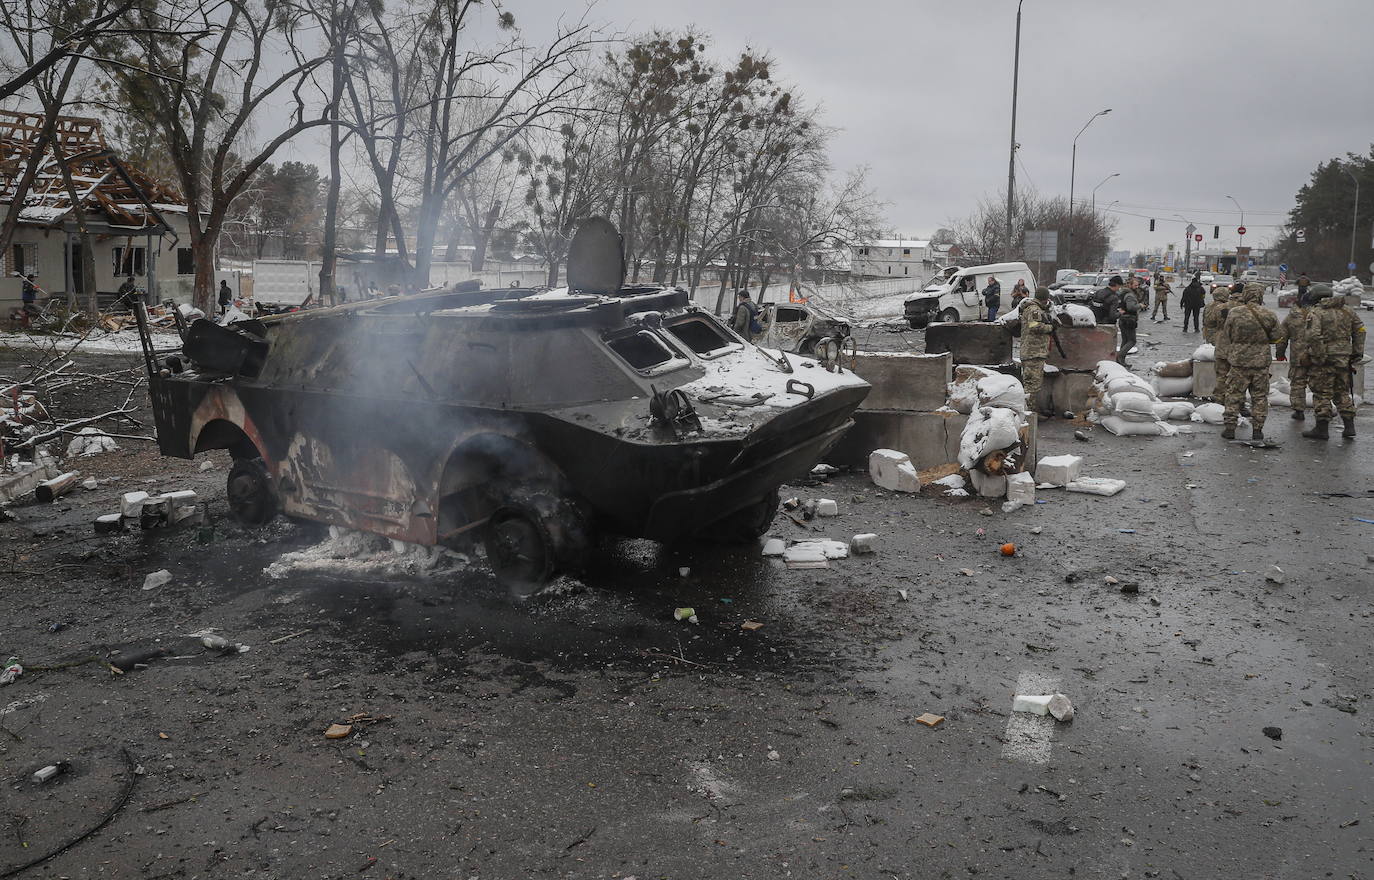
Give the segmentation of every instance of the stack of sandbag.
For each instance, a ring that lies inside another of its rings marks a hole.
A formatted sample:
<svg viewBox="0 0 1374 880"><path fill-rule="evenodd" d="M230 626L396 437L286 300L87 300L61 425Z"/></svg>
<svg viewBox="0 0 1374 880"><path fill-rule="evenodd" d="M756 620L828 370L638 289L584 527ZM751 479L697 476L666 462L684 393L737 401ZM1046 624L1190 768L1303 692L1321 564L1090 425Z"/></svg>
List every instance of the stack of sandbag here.
<svg viewBox="0 0 1374 880"><path fill-rule="evenodd" d="M1190 396L1193 386L1193 361L1190 359L1176 362L1159 362L1155 364L1151 384L1155 392L1162 397Z"/></svg>
<svg viewBox="0 0 1374 880"><path fill-rule="evenodd" d="M1213 344L1209 343L1203 343L1196 348L1191 359L1196 362L1215 362L1215 349Z"/></svg>
<svg viewBox="0 0 1374 880"><path fill-rule="evenodd" d="M978 382L984 378L999 375L996 371L974 365L957 365L953 372L953 381L949 384L948 394L949 400L947 407L956 412L967 415L979 404Z"/></svg>
<svg viewBox="0 0 1374 880"><path fill-rule="evenodd" d="M1358 303L1362 299L1364 291L1364 286L1356 276L1352 276L1345 279L1331 283L1333 294L1337 297L1355 296Z"/></svg>
<svg viewBox="0 0 1374 880"><path fill-rule="evenodd" d="M1007 477L1022 470L1025 450L1024 436L1028 428L1024 387L1016 377L994 372L989 372L974 381L974 395L976 400L962 434L958 460L961 467L967 472L974 491L984 497L1001 497L1007 494Z"/></svg>
<svg viewBox="0 0 1374 880"><path fill-rule="evenodd" d="M1155 405L1161 402L1150 384L1114 361L1101 361L1095 373L1095 384L1099 403L1092 416L1109 431L1120 436L1172 436L1178 431L1160 419L1155 413Z"/></svg>

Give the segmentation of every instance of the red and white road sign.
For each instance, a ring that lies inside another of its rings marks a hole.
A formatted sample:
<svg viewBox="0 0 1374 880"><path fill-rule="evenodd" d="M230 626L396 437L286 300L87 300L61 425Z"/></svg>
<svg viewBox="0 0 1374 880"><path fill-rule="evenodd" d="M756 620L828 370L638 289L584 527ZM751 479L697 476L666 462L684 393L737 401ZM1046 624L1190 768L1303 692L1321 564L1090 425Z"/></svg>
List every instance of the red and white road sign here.
<svg viewBox="0 0 1374 880"><path fill-rule="evenodd" d="M1200 234L1196 234L1194 237L1196 242L1202 242L1204 237Z"/></svg>
<svg viewBox="0 0 1374 880"><path fill-rule="evenodd" d="M1246 234L1246 227L1242 226L1238 226L1238 234L1242 235Z"/></svg>

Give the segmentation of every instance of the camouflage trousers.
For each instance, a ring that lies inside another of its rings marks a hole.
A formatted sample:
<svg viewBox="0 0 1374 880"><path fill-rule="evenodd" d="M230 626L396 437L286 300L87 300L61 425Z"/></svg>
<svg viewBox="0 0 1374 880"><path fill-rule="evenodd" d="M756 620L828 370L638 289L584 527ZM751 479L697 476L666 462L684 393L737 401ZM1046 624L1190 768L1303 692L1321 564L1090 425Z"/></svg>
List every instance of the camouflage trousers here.
<svg viewBox="0 0 1374 880"><path fill-rule="evenodd" d="M1228 373L1230 369L1229 361L1225 360L1221 358L1217 358L1215 362L1216 378L1216 389L1215 394L1223 403L1226 395Z"/></svg>
<svg viewBox="0 0 1374 880"><path fill-rule="evenodd" d="M1023 358L1021 372L1023 385L1026 396L1027 410L1034 412L1039 410L1038 397L1043 384L1044 372L1046 358Z"/></svg>
<svg viewBox="0 0 1374 880"><path fill-rule="evenodd" d="M1256 428L1262 428L1265 422L1268 408L1269 374L1267 367L1246 367L1230 366L1226 377L1224 422L1226 426L1234 428L1237 423L1240 411L1245 402L1245 394L1249 393L1252 424Z"/></svg>
<svg viewBox="0 0 1374 880"><path fill-rule="evenodd" d="M1314 398L1313 414L1320 418L1328 418L1333 405L1343 419L1353 419L1355 415L1354 403L1349 389L1350 373L1347 364L1343 361L1312 364L1309 369L1309 378Z"/></svg>
<svg viewBox="0 0 1374 880"><path fill-rule="evenodd" d="M1290 392L1289 397L1292 408L1298 411L1305 410L1307 405L1306 398L1309 382L1309 368L1290 360L1288 371L1288 378L1290 385Z"/></svg>

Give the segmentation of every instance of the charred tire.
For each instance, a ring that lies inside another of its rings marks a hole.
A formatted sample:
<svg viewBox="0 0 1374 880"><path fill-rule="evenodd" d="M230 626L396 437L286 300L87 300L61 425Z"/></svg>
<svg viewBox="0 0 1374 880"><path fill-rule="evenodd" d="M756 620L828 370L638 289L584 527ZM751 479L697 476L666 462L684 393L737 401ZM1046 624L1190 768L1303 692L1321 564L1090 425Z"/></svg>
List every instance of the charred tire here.
<svg viewBox="0 0 1374 880"><path fill-rule="evenodd" d="M252 526L261 526L272 520L279 511L279 504L270 475L262 458L236 458L227 477L226 491L229 507L234 518L241 523Z"/></svg>
<svg viewBox="0 0 1374 880"><path fill-rule="evenodd" d="M746 543L757 539L767 533L771 526L780 504L780 496L776 489L754 503L708 525L698 536L705 540L720 543Z"/></svg>
<svg viewBox="0 0 1374 880"><path fill-rule="evenodd" d="M951 308L949 308L940 313L939 320L944 323L958 323L960 319L958 310Z"/></svg>
<svg viewBox="0 0 1374 880"><path fill-rule="evenodd" d="M517 595L528 596L542 588L556 573L581 569L593 542L588 516L577 502L544 491L526 490L513 493L499 505L490 518L484 540L488 563L496 578Z"/></svg>

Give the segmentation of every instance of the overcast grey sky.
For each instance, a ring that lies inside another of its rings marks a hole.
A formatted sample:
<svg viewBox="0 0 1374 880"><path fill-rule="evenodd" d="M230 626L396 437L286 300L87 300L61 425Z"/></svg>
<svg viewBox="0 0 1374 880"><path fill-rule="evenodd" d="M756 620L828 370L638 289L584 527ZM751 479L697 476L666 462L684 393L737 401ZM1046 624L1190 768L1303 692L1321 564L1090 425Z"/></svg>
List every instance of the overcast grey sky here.
<svg viewBox="0 0 1374 880"><path fill-rule="evenodd" d="M1068 195L1071 139L1095 111L1113 108L1079 139L1077 193L1084 199L1107 174L1121 173L1098 190L1098 206L1120 199L1119 209L1146 217L1120 216L1116 245L1134 250L1183 239L1177 212L1204 227L1210 247L1212 223L1223 225L1221 244L1235 246L1238 215L1226 196L1233 195L1246 210L1247 243L1265 243L1318 161L1368 149L1374 140L1374 0L1024 0L1018 140L1022 146L1017 185L1029 182L1043 193ZM837 169L867 164L893 227L908 236L924 236L969 211L978 198L1006 187L1016 0L870 0L860 3L704 0L598 0L589 17L624 32L695 25L713 36L713 56L724 59L747 46L771 52L779 75L824 107L826 123L841 129L831 149ZM540 17L566 15L570 6L548 0L505 0L532 37ZM1147 232L1151 215L1160 221L1154 234Z"/></svg>

